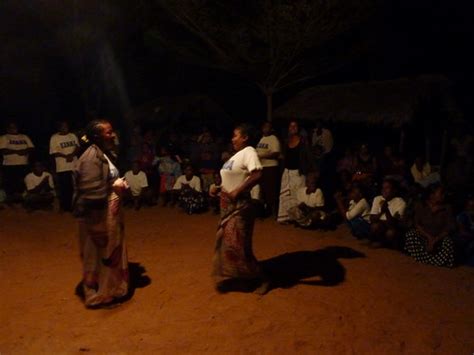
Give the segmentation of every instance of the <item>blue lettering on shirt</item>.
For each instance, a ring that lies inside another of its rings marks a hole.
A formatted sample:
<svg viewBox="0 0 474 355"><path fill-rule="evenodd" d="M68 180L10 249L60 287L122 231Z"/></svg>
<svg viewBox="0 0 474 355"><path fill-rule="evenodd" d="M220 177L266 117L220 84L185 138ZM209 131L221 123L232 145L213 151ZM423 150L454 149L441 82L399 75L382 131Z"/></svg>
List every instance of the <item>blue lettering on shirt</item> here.
<svg viewBox="0 0 474 355"><path fill-rule="evenodd" d="M27 144L26 140L14 140L10 139L9 142L9 144L16 145L27 145Z"/></svg>
<svg viewBox="0 0 474 355"><path fill-rule="evenodd" d="M258 143L257 148L264 149L268 149L268 144L264 143Z"/></svg>
<svg viewBox="0 0 474 355"><path fill-rule="evenodd" d="M234 161L232 160L230 160L225 163L224 164L222 169L225 170L232 170L233 165Z"/></svg>

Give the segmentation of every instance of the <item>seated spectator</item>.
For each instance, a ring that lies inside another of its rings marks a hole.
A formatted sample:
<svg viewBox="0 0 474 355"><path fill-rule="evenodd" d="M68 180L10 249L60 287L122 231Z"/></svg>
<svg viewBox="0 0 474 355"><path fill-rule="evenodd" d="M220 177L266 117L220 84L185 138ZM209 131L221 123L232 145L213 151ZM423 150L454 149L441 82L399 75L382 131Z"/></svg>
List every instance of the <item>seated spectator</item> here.
<svg viewBox="0 0 474 355"><path fill-rule="evenodd" d="M323 209L325 203L323 194L320 188L318 188L318 183L319 173L311 172L306 177L306 186L299 188L296 193L296 199L298 204L288 210L289 220L302 227L316 227L320 226L322 221L327 217Z"/></svg>
<svg viewBox="0 0 474 355"><path fill-rule="evenodd" d="M173 188L173 205L176 198L181 208L188 214L198 213L204 211L206 207L206 202L202 193L200 177L194 175L193 168L189 165L184 168L184 175L181 175L177 180Z"/></svg>
<svg viewBox="0 0 474 355"><path fill-rule="evenodd" d="M417 156L413 165L412 166L410 171L415 182L423 187L426 187L432 184L440 181L440 175L437 173L433 173L430 165L423 156Z"/></svg>
<svg viewBox="0 0 474 355"><path fill-rule="evenodd" d="M394 248L398 248L401 246L402 236L402 229L401 220L405 212L406 204L404 200L400 197L398 197L398 191L396 182L387 178L382 185L382 194L374 198L370 214L371 228L369 237L373 241L381 242L383 245Z"/></svg>
<svg viewBox="0 0 474 355"><path fill-rule="evenodd" d="M214 173L214 183L210 185L209 190L209 205L212 209L215 214L219 214L220 212L220 203L221 187L222 179L219 172Z"/></svg>
<svg viewBox="0 0 474 355"><path fill-rule="evenodd" d="M156 158L156 160L159 164L158 169L160 176L160 188L159 190L161 198L163 202L163 206L166 206L171 200L172 190L177 178L181 175L181 167L179 163L172 158L168 147L165 146L160 149L160 157Z"/></svg>
<svg viewBox="0 0 474 355"><path fill-rule="evenodd" d="M39 162L36 162L33 167L32 172L26 175L24 181L26 188L24 195L24 206L29 212L37 209L52 209L54 200L54 185L52 177L50 173L46 172L43 164Z"/></svg>
<svg viewBox="0 0 474 355"><path fill-rule="evenodd" d="M338 210L344 220L346 221L350 228L352 235L359 239L368 237L370 232L370 206L366 198L364 190L360 184L354 184L349 193L349 200L350 198L347 208L340 192L335 195L335 198Z"/></svg>
<svg viewBox="0 0 474 355"><path fill-rule="evenodd" d="M394 171L394 156L393 149L391 145L386 145L383 150L383 154L378 158L377 163L378 161L379 176L383 179L388 176L393 175Z"/></svg>
<svg viewBox="0 0 474 355"><path fill-rule="evenodd" d="M463 210L458 214L456 218L458 229L457 235L454 239L457 248L459 252L459 256L460 262L464 262L471 266L474 266L474 195L469 195L466 199Z"/></svg>
<svg viewBox="0 0 474 355"><path fill-rule="evenodd" d="M453 267L455 258L454 251L454 244L452 239L455 229L455 221L450 207L445 202L445 197L444 188L439 185L432 185L429 189L427 196L424 201L418 204L415 209L415 226L407 232L406 237L405 250L416 260L423 263L439 266Z"/></svg>
<svg viewBox="0 0 474 355"><path fill-rule="evenodd" d="M146 174L140 170L140 166L138 161L134 161L132 164L132 169L126 172L124 177L130 188L125 190L125 194L124 199L125 203L132 201L135 209L138 210L144 202L151 205L151 198L152 200L151 192L148 187L148 182Z"/></svg>

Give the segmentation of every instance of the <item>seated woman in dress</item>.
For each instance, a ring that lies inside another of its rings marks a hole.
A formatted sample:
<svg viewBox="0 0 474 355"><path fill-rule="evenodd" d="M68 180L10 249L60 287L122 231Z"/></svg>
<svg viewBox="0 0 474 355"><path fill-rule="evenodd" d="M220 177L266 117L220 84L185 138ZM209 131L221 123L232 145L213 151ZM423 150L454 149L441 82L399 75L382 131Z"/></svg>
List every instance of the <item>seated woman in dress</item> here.
<svg viewBox="0 0 474 355"><path fill-rule="evenodd" d="M402 235L403 237L402 218L404 215L406 207L406 203L402 198L398 196L398 187L396 181L389 179L385 179L382 185L382 194L374 198L370 214L371 225L369 238L373 241L380 242L385 246L397 249L401 247Z"/></svg>
<svg viewBox="0 0 474 355"><path fill-rule="evenodd" d="M415 207L415 226L407 232L406 237L405 248L406 252L416 260L423 263L439 266L451 267L454 265L455 257L454 244L452 238L456 226L454 217L450 206L445 203L445 197L444 188L440 185L434 185L429 188L427 196L424 200Z"/></svg>
<svg viewBox="0 0 474 355"><path fill-rule="evenodd" d="M179 177L173 187L173 204L177 200L179 205L186 213L190 214L202 212L206 209L206 200L202 192L201 185L201 181L198 176L194 175L194 171L191 165L187 165L184 170L184 174Z"/></svg>
<svg viewBox="0 0 474 355"><path fill-rule="evenodd" d="M354 168L354 172L353 176L352 181L362 183L367 186L371 184L374 180L377 169L377 163L375 157L370 153L369 148L367 144L362 144L355 158Z"/></svg>
<svg viewBox="0 0 474 355"><path fill-rule="evenodd" d="M342 217L347 223L351 231L352 235L359 239L362 238L367 238L370 232L370 206L366 198L366 194L363 187L360 184L354 183L349 193L349 202L347 206L340 192L335 195L335 198L338 210Z"/></svg>
<svg viewBox="0 0 474 355"><path fill-rule="evenodd" d="M296 194L296 198L298 205L293 207L288 210L288 214L291 221L295 223L299 226L307 228L312 227L316 228L322 224L326 217L326 214L323 210L325 203L323 193L318 185L319 172L311 172L306 177L306 186L299 188Z"/></svg>

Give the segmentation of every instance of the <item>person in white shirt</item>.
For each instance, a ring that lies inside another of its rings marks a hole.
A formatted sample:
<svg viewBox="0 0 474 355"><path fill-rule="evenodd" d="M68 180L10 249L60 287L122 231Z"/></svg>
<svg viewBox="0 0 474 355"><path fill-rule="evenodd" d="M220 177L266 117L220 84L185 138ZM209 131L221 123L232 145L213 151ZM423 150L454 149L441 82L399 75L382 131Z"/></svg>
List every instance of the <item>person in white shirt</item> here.
<svg viewBox="0 0 474 355"><path fill-rule="evenodd" d="M323 210L325 203L323 192L318 186L319 172L309 172L306 177L306 186L302 187L297 190L296 197L298 205L293 207L288 210L289 218L299 226L307 228L310 227L318 227L326 217L326 214Z"/></svg>
<svg viewBox="0 0 474 355"><path fill-rule="evenodd" d="M220 174L221 173L215 173L214 176L214 183L210 185L209 190L209 206L211 207L215 214L219 214L220 212L220 202L221 188L222 180Z"/></svg>
<svg viewBox="0 0 474 355"><path fill-rule="evenodd" d="M314 129L311 142L313 147L318 146L322 147L322 154L327 154L331 152L333 147L333 139L331 131L328 129L323 127L322 121L317 121L315 125L315 129Z"/></svg>
<svg viewBox="0 0 474 355"><path fill-rule="evenodd" d="M440 177L439 173L432 172L429 162L427 162L423 156L417 156L415 161L410 170L415 183L419 184L423 187L427 187L432 184L436 183L440 181Z"/></svg>
<svg viewBox="0 0 474 355"><path fill-rule="evenodd" d="M6 134L1 136L0 137L0 153L3 157L3 166L4 186L7 197L7 203L21 202L24 189L23 177L28 173L29 157L35 147L30 139L27 135L19 133L18 126L14 121L7 124Z"/></svg>
<svg viewBox="0 0 474 355"><path fill-rule="evenodd" d="M176 181L173 187L173 197L172 206L177 199L180 207L187 213L190 214L202 212L206 209L206 200L202 192L201 181L198 176L194 175L194 171L191 165L187 165L184 170L184 175L181 175Z"/></svg>
<svg viewBox="0 0 474 355"><path fill-rule="evenodd" d="M132 169L125 173L124 177L128 184L130 188L126 191L125 196L125 202L132 201L133 205L136 210L140 209L143 203L151 204L152 196L150 189L148 187L148 182L146 174L140 170L140 166L138 161L134 161L132 164Z"/></svg>
<svg viewBox="0 0 474 355"><path fill-rule="evenodd" d="M406 203L402 198L397 196L397 185L395 181L390 179L385 179L382 186L382 195L375 197L373 201L371 211L370 213L371 229L369 237L373 241L380 242L386 246L394 248L400 248L403 234L402 229L402 220L406 207Z"/></svg>
<svg viewBox="0 0 474 355"><path fill-rule="evenodd" d="M347 223L351 231L352 235L359 239L368 237L370 230L370 206L365 196L366 196L365 190L361 184L354 183L349 192L349 197L350 201L347 207L340 192L336 193L335 198L337 208L342 217Z"/></svg>
<svg viewBox="0 0 474 355"><path fill-rule="evenodd" d="M24 206L29 211L42 208L51 209L54 201L54 184L52 176L50 173L45 171L44 165L40 162L36 162L33 167L32 172L26 175L24 181L26 188L24 195Z"/></svg>
<svg viewBox="0 0 474 355"><path fill-rule="evenodd" d="M58 124L58 132L52 135L50 139L49 154L55 159L55 166L57 186L59 195L58 197L61 211L71 211L73 188L72 172L76 161L79 148L79 141L76 135L69 131L69 124L65 121L60 121Z"/></svg>
<svg viewBox="0 0 474 355"><path fill-rule="evenodd" d="M262 178L260 184L263 201L265 205L267 215L276 215L278 211L277 209L279 196L278 192L280 183L279 158L281 154L281 147L280 142L276 136L272 132L272 123L267 121L262 126L262 133L263 135L256 147L257 153L263 167L262 174Z"/></svg>
<svg viewBox="0 0 474 355"><path fill-rule="evenodd" d="M256 151L251 145L256 134L251 126L244 124L235 128L233 133L232 142L235 153L223 166L221 170L222 183L221 196L221 218L217 232L213 266L213 274L216 290L222 293L230 291L239 291L243 289L248 290L255 287L254 281L258 281L261 285L254 291L260 295L269 291L270 283L252 252L252 237L255 218L255 212L251 201L250 190L260 181L262 174L262 167Z"/></svg>

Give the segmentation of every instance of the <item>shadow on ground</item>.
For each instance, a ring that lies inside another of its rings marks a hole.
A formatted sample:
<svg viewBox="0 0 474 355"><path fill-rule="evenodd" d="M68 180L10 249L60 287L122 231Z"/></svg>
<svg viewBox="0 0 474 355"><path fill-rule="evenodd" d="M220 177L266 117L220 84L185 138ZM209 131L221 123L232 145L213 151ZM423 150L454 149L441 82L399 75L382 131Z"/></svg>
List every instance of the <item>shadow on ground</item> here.
<svg viewBox="0 0 474 355"><path fill-rule="evenodd" d="M348 247L335 246L331 246L320 250L312 251L300 251L288 253L265 260L261 261L261 265L271 282L271 289L278 288L289 288L298 284L302 284L320 286L335 286L341 283L345 280L346 270L338 260L342 258L346 259L359 258L365 257L365 254Z"/></svg>
<svg viewBox="0 0 474 355"><path fill-rule="evenodd" d="M134 295L137 288L142 288L146 287L151 284L151 279L146 274L146 270L143 266L138 263L133 262L129 262L128 266L129 270L129 291L126 296L116 300L106 306L111 306L125 302L130 300ZM82 286L82 282L79 282L75 289L75 294L84 302L84 294Z"/></svg>

